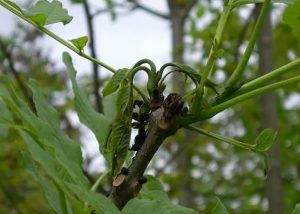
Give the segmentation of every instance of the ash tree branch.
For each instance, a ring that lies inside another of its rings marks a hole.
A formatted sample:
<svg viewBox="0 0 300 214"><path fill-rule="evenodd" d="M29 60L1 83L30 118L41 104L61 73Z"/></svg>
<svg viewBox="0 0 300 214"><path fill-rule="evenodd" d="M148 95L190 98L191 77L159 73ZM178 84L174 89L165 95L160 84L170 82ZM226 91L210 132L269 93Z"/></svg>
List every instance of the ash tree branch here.
<svg viewBox="0 0 300 214"><path fill-rule="evenodd" d="M0 40L0 49L4 55L8 62L8 66L13 76L16 80L19 87L20 88L23 95L27 101L32 111L36 113L36 111L35 106L33 101L32 96L20 76L15 67L15 65L11 51L9 51L1 39Z"/></svg>
<svg viewBox="0 0 300 214"><path fill-rule="evenodd" d="M83 5L86 17L87 26L88 32L88 36L90 41L89 44L90 51L93 58L97 59L97 57L95 45L95 34L93 24L93 17L90 11L90 7L88 3L88 1L83 1ZM92 63L93 75L93 93L95 98L95 102L97 111L102 113L103 111L102 99L99 91L100 89L99 72L99 68L98 64L94 63Z"/></svg>
<svg viewBox="0 0 300 214"><path fill-rule="evenodd" d="M136 196L139 192L141 190L144 178L143 175L149 163L152 159L154 155L162 143L166 138L176 133L180 127L181 111L183 103L180 96L176 94L170 94L164 101L162 106L156 110L152 112L150 117L149 122L146 139L130 165L126 174L120 174L114 179L110 196L109 196L115 204L120 210L125 206L128 201Z"/></svg>

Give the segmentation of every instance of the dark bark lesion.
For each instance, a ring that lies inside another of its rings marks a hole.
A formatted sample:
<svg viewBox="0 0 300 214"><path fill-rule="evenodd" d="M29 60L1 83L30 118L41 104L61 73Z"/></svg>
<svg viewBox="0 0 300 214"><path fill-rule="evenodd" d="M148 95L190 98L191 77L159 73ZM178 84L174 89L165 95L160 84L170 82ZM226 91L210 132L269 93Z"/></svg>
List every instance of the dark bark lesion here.
<svg viewBox="0 0 300 214"><path fill-rule="evenodd" d="M154 109L151 113L148 123L147 135L144 142L139 149L136 154L131 164L128 169L122 169L120 174L116 176L113 182L112 189L110 196L109 196L115 204L120 210L124 207L129 200L133 198L138 194L146 180L144 176L144 173L149 163L160 146L166 138L176 133L180 126L180 120L182 116L181 112L183 108L184 103L180 95L173 93L170 94L164 99L159 108Z"/></svg>

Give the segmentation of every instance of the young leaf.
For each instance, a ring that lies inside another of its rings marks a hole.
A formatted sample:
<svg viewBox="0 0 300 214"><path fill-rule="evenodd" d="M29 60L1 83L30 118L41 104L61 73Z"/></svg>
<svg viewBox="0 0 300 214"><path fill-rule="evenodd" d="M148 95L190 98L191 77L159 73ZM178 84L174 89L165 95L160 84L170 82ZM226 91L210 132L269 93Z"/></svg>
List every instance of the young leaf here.
<svg viewBox="0 0 300 214"><path fill-rule="evenodd" d="M39 0L35 5L31 6L28 10L23 12L24 14L34 22L40 26L62 22L65 25L69 23L72 19L73 17L69 15L67 10L62 7L62 3L61 2L57 0L52 0L54 1L50 2L46 0Z"/></svg>
<svg viewBox="0 0 300 214"><path fill-rule="evenodd" d="M300 38L300 27L299 29L300 23L300 0L296 0L292 3L294 4L289 5L285 10L283 14L283 21L290 26L293 30L293 31L298 38Z"/></svg>
<svg viewBox="0 0 300 214"><path fill-rule="evenodd" d="M76 38L68 41L72 42L71 43L81 51L83 50L83 49L86 45L88 41L88 37L87 36L83 36L83 37Z"/></svg>
<svg viewBox="0 0 300 214"><path fill-rule="evenodd" d="M217 202L213 210L212 209L212 214L228 214L228 212L226 208L223 204L219 198L217 198Z"/></svg>
<svg viewBox="0 0 300 214"><path fill-rule="evenodd" d="M133 97L132 92L132 87L131 83L124 79L121 84L120 88L118 91L116 103L117 114L113 122L111 135L109 137L106 149L107 152L110 153L111 161L109 161L111 171L114 176L123 164L126 158L128 151L130 141L131 133L132 108L132 102Z"/></svg>
<svg viewBox="0 0 300 214"><path fill-rule="evenodd" d="M107 96L112 93L116 91L120 86L120 83L125 79L126 75L129 71L129 70L125 68L126 69L120 69L115 73L114 74L107 84L104 88L102 92L103 94L103 96Z"/></svg>
<svg viewBox="0 0 300 214"><path fill-rule="evenodd" d="M298 203L295 207L291 214L300 214L300 203Z"/></svg>
<svg viewBox="0 0 300 214"><path fill-rule="evenodd" d="M256 144L253 150L255 151L264 152L268 150L272 145L274 142L276 136L276 132L273 130L269 128L268 129L264 129L259 135L256 139Z"/></svg>

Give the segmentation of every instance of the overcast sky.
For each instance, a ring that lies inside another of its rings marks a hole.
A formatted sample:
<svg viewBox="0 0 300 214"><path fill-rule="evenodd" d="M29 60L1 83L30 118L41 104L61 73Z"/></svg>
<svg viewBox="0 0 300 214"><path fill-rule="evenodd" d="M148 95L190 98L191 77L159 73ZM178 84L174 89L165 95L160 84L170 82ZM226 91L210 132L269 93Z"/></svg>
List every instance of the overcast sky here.
<svg viewBox="0 0 300 214"><path fill-rule="evenodd" d="M99 15L95 21L97 51L100 59L107 64L115 68L131 67L136 62L142 58L148 58L152 60L159 66L169 61L170 57L171 44L170 39L170 29L169 22L153 16L140 10L136 10L132 12L122 15L113 22L110 16L106 14ZM60 36L68 40L82 36L87 35L85 19L82 4L71 5L69 0L62 0L63 5L73 17L72 22L64 27L61 23L46 26ZM8 35L10 31L14 28L16 17L0 6L0 34ZM42 45L51 50L50 56L61 63L61 53L67 49L55 41L47 36L44 40ZM167 8L166 1L157 0L145 1L139 1L148 6L163 12L167 12ZM74 60L79 72L89 71L89 62L77 56ZM90 1L94 5L100 5L98 0L96 1ZM18 0L17 3L21 4L27 1L23 0ZM154 44L157 48L153 48Z"/></svg>

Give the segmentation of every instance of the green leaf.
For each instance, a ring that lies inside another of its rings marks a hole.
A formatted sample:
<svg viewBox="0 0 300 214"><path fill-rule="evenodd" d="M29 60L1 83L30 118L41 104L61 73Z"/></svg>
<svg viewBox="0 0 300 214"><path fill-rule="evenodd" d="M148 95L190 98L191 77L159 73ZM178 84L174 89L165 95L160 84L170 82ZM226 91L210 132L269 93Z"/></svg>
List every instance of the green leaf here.
<svg viewBox="0 0 300 214"><path fill-rule="evenodd" d="M105 213L110 214L119 214L121 213L118 209L113 203L112 201L103 195L92 191L83 189L78 186L73 184L67 183L66 185L71 189L72 189L77 197L82 201L84 201L88 203L93 209L95 214L101 214ZM91 212L85 212L88 213L93 213Z"/></svg>
<svg viewBox="0 0 300 214"><path fill-rule="evenodd" d="M92 206L92 209L96 209L97 213L118 213L117 209L112 203L109 199L104 196L98 195L91 191L86 187L79 184L76 180L72 179L68 171L67 171L61 166L61 162L55 160L49 153L39 146L39 143L26 132L19 130L20 134L26 143L29 149L32 158L36 160L47 173L52 180L53 180L59 191L60 205L63 203L66 204L70 203L71 207L68 209L76 208L75 213L83 213L84 203L88 205ZM46 198L57 208L57 201L53 201L53 192ZM49 191L49 186L45 186L45 191ZM64 210L67 210L66 205L64 205ZM67 213L66 211L61 213Z"/></svg>
<svg viewBox="0 0 300 214"><path fill-rule="evenodd" d="M83 174L81 167L81 162L77 163L78 156L71 156L70 152L74 151L69 141L58 129L56 112L50 106L46 107L46 102L41 92L34 81L30 81L30 87L33 92L33 99L36 106L38 117L31 113L28 107L11 89L10 93L12 94L6 93L1 93L1 95L8 104L10 108L15 111L16 116L20 118L25 125L26 123L24 130L20 128L17 129L25 142L30 153L32 159L35 160L53 181L53 186L49 185L45 180L39 180L43 187L47 198L54 208L56 210L74 210L74 213L85 213L84 208L84 203L86 203L96 210L96 213L119 213L116 207L105 196L97 196L89 190L89 186L86 179ZM58 201L53 199L59 197L59 205L64 204L63 209L57 205ZM78 147L80 145L70 142ZM65 148L69 148L70 151L66 151ZM51 187L53 188L52 192L49 192ZM59 212L60 213L68 213L64 211ZM57 192L55 189L57 185ZM74 153L79 153L75 151Z"/></svg>
<svg viewBox="0 0 300 214"><path fill-rule="evenodd" d="M81 51L83 50L83 49L86 45L88 41L88 37L87 36L83 36L83 37L76 38L68 41L72 42L71 43Z"/></svg>
<svg viewBox="0 0 300 214"><path fill-rule="evenodd" d="M62 3L61 2L57 0L52 0L54 1L50 2L46 0L39 0L35 5L31 6L28 10L23 12L24 14L34 22L40 26L62 22L65 25L69 23L72 19L73 17L69 15L67 10L62 7Z"/></svg>
<svg viewBox="0 0 300 214"><path fill-rule="evenodd" d="M22 152L23 159L25 160L25 164L26 168L33 179L41 185L44 191L45 196L50 205L55 211L57 213L63 213L63 208L61 203L60 202L59 197L59 193L57 189L58 187L50 183L45 177L46 176L40 176L38 172L38 170L35 164L28 153L26 152Z"/></svg>
<svg viewBox="0 0 300 214"><path fill-rule="evenodd" d="M300 214L300 203L298 203L295 207L291 214Z"/></svg>
<svg viewBox="0 0 300 214"><path fill-rule="evenodd" d="M109 137L106 149L107 152L111 158L109 164L112 174L114 175L118 173L118 171L123 164L125 160L127 155L130 142L131 132L132 108L132 102L133 96L132 91L132 87L131 83L124 79L121 84L120 88L117 95L116 104L117 113L112 126L112 131Z"/></svg>
<svg viewBox="0 0 300 214"><path fill-rule="evenodd" d="M226 208L223 204L219 198L217 198L217 202L213 210L212 209L212 214L228 214L228 212Z"/></svg>
<svg viewBox="0 0 300 214"><path fill-rule="evenodd" d="M152 213L159 214L194 214L199 213L194 210L177 205L173 204L171 200L168 198L167 194L163 189L161 184L155 177L151 176L147 176L147 183L143 185L143 187L139 195L139 198L135 198L129 201L123 209L121 213L130 214L142 213L145 214L154 214Z"/></svg>
<svg viewBox="0 0 300 214"><path fill-rule="evenodd" d="M293 31L298 38L300 38L300 27L299 29L300 23L300 0L296 0L292 3L294 4L289 5L285 10L283 14L283 21L290 26L293 30Z"/></svg>
<svg viewBox="0 0 300 214"><path fill-rule="evenodd" d="M67 68L68 73L71 79L73 90L75 97L75 107L79 118L81 122L87 126L95 135L98 141L100 148L101 153L104 155L105 159L109 162L112 158L108 155L108 151L105 149L108 137L111 131L112 122L114 118L105 116L95 111L89 102L87 96L83 90L79 87L76 81L76 71L73 66L72 59L68 53L64 51L63 56L63 60Z"/></svg>
<svg viewBox="0 0 300 214"><path fill-rule="evenodd" d="M9 133L9 126L8 124L12 123L13 125L13 117L11 113L8 109L5 103L0 99L0 132L0 142L3 142L7 137Z"/></svg>
<svg viewBox="0 0 300 214"><path fill-rule="evenodd" d="M259 135L256 139L256 144L254 148L255 151L264 152L268 150L272 145L273 144L276 137L276 132L273 130L269 128L268 129L264 129Z"/></svg>
<svg viewBox="0 0 300 214"><path fill-rule="evenodd" d="M125 68L126 69L121 69L117 70L104 88L102 92L104 97L114 92L120 87L120 83L126 78L126 74L130 71L129 70Z"/></svg>

